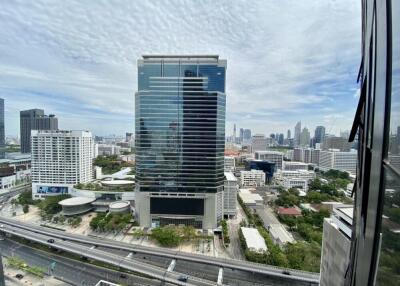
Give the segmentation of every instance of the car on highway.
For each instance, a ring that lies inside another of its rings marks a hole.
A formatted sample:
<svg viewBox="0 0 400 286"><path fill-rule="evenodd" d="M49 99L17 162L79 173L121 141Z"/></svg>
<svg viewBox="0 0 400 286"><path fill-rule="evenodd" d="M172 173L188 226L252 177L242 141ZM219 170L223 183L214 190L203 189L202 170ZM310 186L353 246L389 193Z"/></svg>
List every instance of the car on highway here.
<svg viewBox="0 0 400 286"><path fill-rule="evenodd" d="M16 278L20 280L25 276L19 273L15 275Z"/></svg>
<svg viewBox="0 0 400 286"><path fill-rule="evenodd" d="M53 239L48 239L47 242L50 243L54 243L56 241Z"/></svg>
<svg viewBox="0 0 400 286"><path fill-rule="evenodd" d="M186 275L180 275L177 280L183 282L187 282L188 280L188 276Z"/></svg>
<svg viewBox="0 0 400 286"><path fill-rule="evenodd" d="M4 228L4 225L2 224L0 224L0 228Z"/></svg>
<svg viewBox="0 0 400 286"><path fill-rule="evenodd" d="M120 274L120 278L125 279L127 278L127 275L122 273Z"/></svg>
<svg viewBox="0 0 400 286"><path fill-rule="evenodd" d="M289 271L285 270L281 272L286 275L291 275L291 273Z"/></svg>

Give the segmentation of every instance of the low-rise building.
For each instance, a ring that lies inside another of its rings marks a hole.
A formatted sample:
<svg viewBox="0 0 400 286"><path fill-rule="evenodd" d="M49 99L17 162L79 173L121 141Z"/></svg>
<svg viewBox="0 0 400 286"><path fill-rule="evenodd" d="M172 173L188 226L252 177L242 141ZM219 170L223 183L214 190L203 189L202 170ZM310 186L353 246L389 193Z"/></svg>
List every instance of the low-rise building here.
<svg viewBox="0 0 400 286"><path fill-rule="evenodd" d="M292 235L286 230L282 224L272 224L268 229L268 230L273 241L276 244L282 248L285 244L294 242L294 239Z"/></svg>
<svg viewBox="0 0 400 286"><path fill-rule="evenodd" d="M291 207L287 208L283 207L279 207L277 211L277 214L283 216L292 216L297 217L302 215L301 210L297 207Z"/></svg>
<svg viewBox="0 0 400 286"><path fill-rule="evenodd" d="M225 172L224 190L223 193L223 203L224 205L223 210L224 216L230 216L228 217L234 216L236 215L237 205L237 195L239 187L238 186L238 181L236 177L230 172Z"/></svg>
<svg viewBox="0 0 400 286"><path fill-rule="evenodd" d="M241 171L240 174L240 178L241 186L250 187L264 186L265 185L266 177L264 172L260 170L251 170L249 171Z"/></svg>
<svg viewBox="0 0 400 286"><path fill-rule="evenodd" d="M261 253L266 252L268 249L264 239L260 234L256 228L253 228L241 227L241 231L245 240L247 249L254 252Z"/></svg>
<svg viewBox="0 0 400 286"><path fill-rule="evenodd" d="M290 178L283 178L282 183L284 188L288 190L292 188L295 188L301 191L307 192L308 190L308 179L292 177L288 177Z"/></svg>
<svg viewBox="0 0 400 286"><path fill-rule="evenodd" d="M263 198L258 194L251 192L251 190L249 189L240 189L239 192L239 196L242 201L246 206L254 208L258 207L263 205Z"/></svg>
<svg viewBox="0 0 400 286"><path fill-rule="evenodd" d="M103 156L120 155L121 153L121 146L119 146L111 144L98 144L97 147L97 153L99 156Z"/></svg>

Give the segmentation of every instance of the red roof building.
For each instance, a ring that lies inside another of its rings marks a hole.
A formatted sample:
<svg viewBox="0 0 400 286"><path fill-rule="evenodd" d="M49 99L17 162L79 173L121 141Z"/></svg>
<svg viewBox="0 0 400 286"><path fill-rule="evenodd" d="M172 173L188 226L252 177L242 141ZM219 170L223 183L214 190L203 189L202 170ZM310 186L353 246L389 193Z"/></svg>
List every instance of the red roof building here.
<svg viewBox="0 0 400 286"><path fill-rule="evenodd" d="M289 208L279 207L278 210L278 215L287 216L295 216L295 217L303 215L301 213L301 210L297 207L293 207Z"/></svg>

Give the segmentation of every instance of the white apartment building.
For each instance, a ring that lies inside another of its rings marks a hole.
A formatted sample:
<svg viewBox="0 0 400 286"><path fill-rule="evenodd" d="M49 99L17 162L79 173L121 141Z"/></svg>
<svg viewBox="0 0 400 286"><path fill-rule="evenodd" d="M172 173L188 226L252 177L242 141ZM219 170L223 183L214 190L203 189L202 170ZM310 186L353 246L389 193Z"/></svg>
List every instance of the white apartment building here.
<svg viewBox="0 0 400 286"><path fill-rule="evenodd" d="M32 195L33 199L39 199L51 195L68 194L74 185L80 183L86 183L91 181L93 176L93 164L94 151L92 134L87 131L46 130L34 130L31 132L32 180Z"/></svg>
<svg viewBox="0 0 400 286"><path fill-rule="evenodd" d="M319 168L322 170L337 169L335 170L346 171L355 174L357 166L357 151L353 150L349 152L343 152L336 150L331 150L327 151L320 151Z"/></svg>
<svg viewBox="0 0 400 286"><path fill-rule="evenodd" d="M283 187L287 189L294 188L307 192L308 190L308 179L296 178L284 178L282 182L283 183Z"/></svg>
<svg viewBox="0 0 400 286"><path fill-rule="evenodd" d="M282 152L274 151L259 151L255 152L255 159L260 160L265 160L275 164L277 170L280 169L282 169L283 162L283 158L284 154Z"/></svg>
<svg viewBox="0 0 400 286"><path fill-rule="evenodd" d="M264 186L266 177L264 172L260 170L253 170L249 171L241 171L240 174L240 178L241 186L251 187Z"/></svg>
<svg viewBox="0 0 400 286"><path fill-rule="evenodd" d="M224 185L223 198L223 205L224 203L223 211L224 215L229 217L234 216L236 215L237 199L237 194L239 189L238 185L238 181L236 177L230 172L226 172L224 173L225 177Z"/></svg>
<svg viewBox="0 0 400 286"><path fill-rule="evenodd" d="M234 172L235 170L235 157L231 156L225 156L224 159L224 172Z"/></svg>
<svg viewBox="0 0 400 286"><path fill-rule="evenodd" d="M349 261L349 255L350 251L352 230L353 212L353 206L347 205L343 205L333 209L333 213L330 218L325 218L323 228L322 253L321 257L320 286L339 285L344 285L346 272Z"/></svg>
<svg viewBox="0 0 400 286"><path fill-rule="evenodd" d="M286 161L284 162L283 163L283 170L291 171L304 170L308 170L308 165L307 163L292 161Z"/></svg>

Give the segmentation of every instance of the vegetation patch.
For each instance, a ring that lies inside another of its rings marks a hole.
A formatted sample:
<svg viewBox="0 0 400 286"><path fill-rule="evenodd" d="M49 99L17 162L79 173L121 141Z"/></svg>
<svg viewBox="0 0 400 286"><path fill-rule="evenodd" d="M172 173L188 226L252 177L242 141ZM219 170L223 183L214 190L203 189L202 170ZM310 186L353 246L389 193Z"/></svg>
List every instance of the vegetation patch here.
<svg viewBox="0 0 400 286"><path fill-rule="evenodd" d="M120 231L127 227L130 223L133 216L129 213L125 214L117 213L111 213L107 214L103 213L99 213L94 217L93 217L89 224L91 229L95 231L101 232L108 231Z"/></svg>

